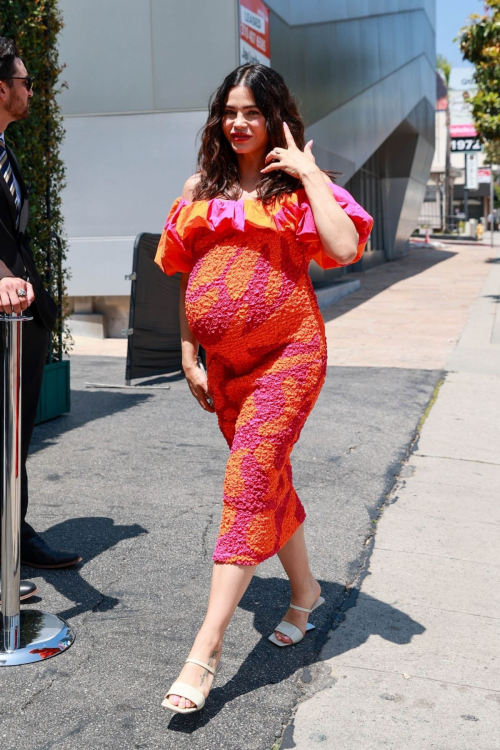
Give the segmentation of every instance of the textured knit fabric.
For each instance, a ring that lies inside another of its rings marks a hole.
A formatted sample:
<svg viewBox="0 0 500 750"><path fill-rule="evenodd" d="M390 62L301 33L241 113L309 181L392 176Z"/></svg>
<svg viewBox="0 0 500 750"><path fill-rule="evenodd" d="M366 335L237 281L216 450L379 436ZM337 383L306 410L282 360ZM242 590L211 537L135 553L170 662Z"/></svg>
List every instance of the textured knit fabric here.
<svg viewBox="0 0 500 750"><path fill-rule="evenodd" d="M324 326L308 273L311 258L327 269L338 266L323 250L304 189L285 196L271 208L255 200L228 201L219 199L186 203L181 197L175 201L169 214L155 260L166 273L190 273L186 296L186 314L191 331L206 351L209 387L222 433L231 448L224 481L222 520L213 559L221 563L257 564L279 551L305 519L305 511L293 487L290 453L321 390L326 371L326 347ZM362 255L373 221L344 189L330 185L336 199L354 222L359 235L358 260Z"/></svg>

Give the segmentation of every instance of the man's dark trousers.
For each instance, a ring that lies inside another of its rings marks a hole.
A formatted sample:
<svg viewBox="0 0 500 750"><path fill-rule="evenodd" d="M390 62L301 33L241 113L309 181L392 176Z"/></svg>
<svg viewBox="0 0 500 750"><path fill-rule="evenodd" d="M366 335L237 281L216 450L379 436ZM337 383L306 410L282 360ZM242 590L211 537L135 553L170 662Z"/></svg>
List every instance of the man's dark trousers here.
<svg viewBox="0 0 500 750"><path fill-rule="evenodd" d="M34 304L24 313L34 320L22 323L22 371L21 438L21 542L26 541L36 533L25 520L28 506L28 481L26 467L26 463L31 439L35 422L49 340L49 333L41 321ZM2 363L0 375L1 392L3 395L3 384L4 376ZM0 417L3 425L3 414L4 408L3 399L0 408ZM0 478L3 472L3 461L0 461Z"/></svg>
<svg viewBox="0 0 500 750"><path fill-rule="evenodd" d="M26 467L26 463L37 411L50 334L39 318L35 304L27 312L33 316L33 320L23 323L22 370L22 411L21 415L22 423L21 448L21 542L25 541L34 536L35 532L25 520L28 506L28 481Z"/></svg>

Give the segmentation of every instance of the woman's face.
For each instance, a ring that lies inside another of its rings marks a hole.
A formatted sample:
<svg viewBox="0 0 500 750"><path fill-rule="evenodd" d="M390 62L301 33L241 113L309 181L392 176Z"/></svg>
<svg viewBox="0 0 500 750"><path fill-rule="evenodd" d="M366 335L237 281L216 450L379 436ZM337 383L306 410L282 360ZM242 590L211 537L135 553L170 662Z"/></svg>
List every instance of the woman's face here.
<svg viewBox="0 0 500 750"><path fill-rule="evenodd" d="M222 121L223 132L233 150L237 154L248 154L260 151L265 151L268 141L268 136L265 117L256 105L251 89L243 86L236 86L230 90L224 110Z"/></svg>

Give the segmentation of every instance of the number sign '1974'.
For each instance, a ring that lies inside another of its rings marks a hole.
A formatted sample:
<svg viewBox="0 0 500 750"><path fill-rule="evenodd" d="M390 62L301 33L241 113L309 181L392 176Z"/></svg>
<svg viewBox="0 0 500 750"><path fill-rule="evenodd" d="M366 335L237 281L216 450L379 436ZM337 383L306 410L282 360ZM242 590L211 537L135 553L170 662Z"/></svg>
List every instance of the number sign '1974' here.
<svg viewBox="0 0 500 750"><path fill-rule="evenodd" d="M465 138L451 137L451 147L453 152L465 153L472 152L480 152L482 149L481 142L479 138Z"/></svg>

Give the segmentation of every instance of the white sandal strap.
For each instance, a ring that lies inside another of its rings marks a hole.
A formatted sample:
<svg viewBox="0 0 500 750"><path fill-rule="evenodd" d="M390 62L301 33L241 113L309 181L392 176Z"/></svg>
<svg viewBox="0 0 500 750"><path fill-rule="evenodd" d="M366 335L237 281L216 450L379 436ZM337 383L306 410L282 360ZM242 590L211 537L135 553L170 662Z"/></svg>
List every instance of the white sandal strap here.
<svg viewBox="0 0 500 750"><path fill-rule="evenodd" d="M290 608L300 611L302 611L310 614L311 613L325 602L325 599L321 596L318 597L318 598L311 609L300 607L296 605L290 604Z"/></svg>
<svg viewBox="0 0 500 750"><path fill-rule="evenodd" d="M301 630L293 624L286 621L281 621L279 625L274 630L290 638L293 644L298 643L304 636Z"/></svg>
<svg viewBox="0 0 500 750"><path fill-rule="evenodd" d="M192 658L188 658L187 660L186 658L186 663L193 663L205 669L211 673L215 676L216 674L216 670L205 663L196 659Z"/></svg>
<svg viewBox="0 0 500 750"><path fill-rule="evenodd" d="M196 705L199 711L205 705L205 697L201 692L187 683L179 682L174 682L170 688L166 696L166 700L168 700L168 696L173 695L177 695L190 701Z"/></svg>

